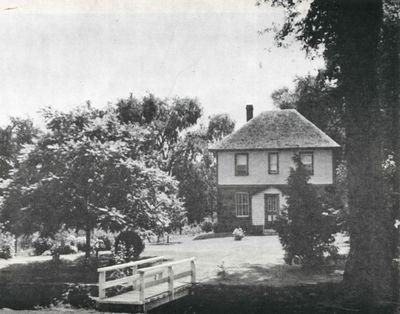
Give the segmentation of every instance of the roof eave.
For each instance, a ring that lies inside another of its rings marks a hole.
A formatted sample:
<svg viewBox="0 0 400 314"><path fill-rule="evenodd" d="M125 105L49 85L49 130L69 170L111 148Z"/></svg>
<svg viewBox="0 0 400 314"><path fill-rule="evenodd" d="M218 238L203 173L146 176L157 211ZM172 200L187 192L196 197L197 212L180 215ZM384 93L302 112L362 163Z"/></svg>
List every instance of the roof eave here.
<svg viewBox="0 0 400 314"><path fill-rule="evenodd" d="M252 151L273 150L284 150L305 149L337 149L341 147L339 144L336 146L308 146L288 147L278 147L258 148L209 148L210 153L211 152L226 151Z"/></svg>

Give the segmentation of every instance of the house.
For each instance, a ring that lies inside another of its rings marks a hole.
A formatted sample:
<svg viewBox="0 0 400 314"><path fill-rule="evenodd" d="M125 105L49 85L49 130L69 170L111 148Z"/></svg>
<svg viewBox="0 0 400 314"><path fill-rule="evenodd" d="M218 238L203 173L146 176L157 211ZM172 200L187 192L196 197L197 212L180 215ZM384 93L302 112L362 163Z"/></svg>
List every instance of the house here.
<svg viewBox="0 0 400 314"><path fill-rule="evenodd" d="M299 154L304 165L310 170L310 182L322 190L334 183L334 164L333 157L334 151L339 145L307 119L294 109L266 111L253 118L253 105L246 105L247 123L239 129L212 146L210 150L214 152L217 158L218 210L218 227L220 231L232 231L235 227L240 226L251 232L258 232L270 227L286 203L284 194L290 170L294 165L292 159L295 154Z"/></svg>

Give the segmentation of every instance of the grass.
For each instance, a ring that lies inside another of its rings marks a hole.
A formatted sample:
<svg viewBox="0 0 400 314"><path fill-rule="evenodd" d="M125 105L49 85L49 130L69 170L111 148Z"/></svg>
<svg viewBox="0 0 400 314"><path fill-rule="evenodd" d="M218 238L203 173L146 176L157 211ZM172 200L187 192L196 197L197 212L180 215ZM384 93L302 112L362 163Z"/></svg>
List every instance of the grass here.
<svg viewBox="0 0 400 314"><path fill-rule="evenodd" d="M98 279L97 276L97 265L109 259L108 255L101 255L98 262L94 257L86 264L83 256L78 256L75 260L61 259L59 264L57 265L50 260L40 261L35 261L26 263L10 264L0 270L0 282L13 283L57 282L76 283L96 283Z"/></svg>
<svg viewBox="0 0 400 314"><path fill-rule="evenodd" d="M206 239L199 241L193 241L192 237L176 236L171 238L172 244L147 244L142 256L164 256L168 259L177 260L195 256L197 264L197 277L199 282L211 282L215 283L222 282L230 284L261 284L277 286L286 285L294 285L298 283L337 280L341 278L341 273L334 270L342 269L341 263L335 267L328 267L318 273L305 273L300 267L285 265L283 261L283 252L277 236L249 236L240 241L234 241L232 237L222 237ZM49 282L88 283L97 283L97 267L109 265L110 255L102 253L97 260L93 257L87 264L82 254L62 256L61 263L56 267L49 256L41 260L36 257L28 257L12 259L0 266L0 282L7 283ZM346 253L346 246L345 239L339 237L338 242L341 248L341 253Z"/></svg>
<svg viewBox="0 0 400 314"><path fill-rule="evenodd" d="M176 244L166 245L157 245L147 244L142 256L164 256L169 259L177 260L194 256L197 260L198 281L205 282L235 284L260 284L277 286L286 285L295 285L299 283L333 281L341 279L341 273L336 271L342 269L343 263L333 267L328 267L317 273L307 273L298 266L285 265L283 261L283 252L277 236L249 236L240 241L234 241L232 237L224 237L205 239L193 242L192 237L176 236L170 240ZM99 260L92 258L87 264L82 254L62 256L61 262L57 267L50 259L40 260L36 257L15 258L9 261L0 268L0 282L7 283L50 282L89 283L98 283L97 266L109 265L110 255L104 253L99 256ZM338 242L343 253L346 249L345 239L339 237Z"/></svg>
<svg viewBox="0 0 400 314"><path fill-rule="evenodd" d="M222 286L234 288L239 286L246 287L269 287L277 289L284 287L294 287L299 286L341 282L344 259L337 265L329 266L317 271L306 271L297 266L285 265L283 261L283 252L277 236L249 236L240 241L236 241L231 237L224 237L205 239L193 242L192 237L184 236L172 236L170 240L174 245L147 244L142 256L164 256L168 259L176 260L195 256L197 267L197 280L205 286ZM57 284L64 283L97 284L97 265L105 266L109 263L110 255L102 253L97 262L94 257L86 264L82 254L62 256L61 262L57 268L49 257L33 257L15 258L0 264L0 283L7 284L10 288L13 284L22 286L28 283L52 283ZM346 253L347 246L345 238L337 237L341 253ZM52 308L42 313L51 313L68 312L68 308L61 307L60 309ZM72 311L76 313L97 313L93 311Z"/></svg>
<svg viewBox="0 0 400 314"><path fill-rule="evenodd" d="M283 259L284 252L277 236L272 235L268 236L248 236L240 241L234 241L233 237L224 237L205 239L193 242L191 237L179 237L180 244L167 246L159 245L147 245L143 254L150 256L158 256L162 255L169 259L176 260L195 256L197 260L198 280L203 283L250 285L258 284L276 286L295 285L305 283L339 281L342 277L341 272L344 261L335 266L326 267L315 273L306 272L298 266L285 265ZM338 235L337 239L341 254L346 254L348 249L345 237ZM225 269L225 278L221 277L221 268ZM178 240L171 237L171 241Z"/></svg>

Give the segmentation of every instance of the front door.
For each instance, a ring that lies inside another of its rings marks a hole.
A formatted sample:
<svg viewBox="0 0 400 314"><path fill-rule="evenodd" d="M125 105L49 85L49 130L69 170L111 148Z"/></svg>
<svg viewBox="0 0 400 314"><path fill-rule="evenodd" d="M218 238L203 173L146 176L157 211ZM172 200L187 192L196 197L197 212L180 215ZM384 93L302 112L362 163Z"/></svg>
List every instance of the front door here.
<svg viewBox="0 0 400 314"><path fill-rule="evenodd" d="M264 198L265 218L265 228L270 228L272 224L272 223L276 218L279 213L279 194L264 194Z"/></svg>

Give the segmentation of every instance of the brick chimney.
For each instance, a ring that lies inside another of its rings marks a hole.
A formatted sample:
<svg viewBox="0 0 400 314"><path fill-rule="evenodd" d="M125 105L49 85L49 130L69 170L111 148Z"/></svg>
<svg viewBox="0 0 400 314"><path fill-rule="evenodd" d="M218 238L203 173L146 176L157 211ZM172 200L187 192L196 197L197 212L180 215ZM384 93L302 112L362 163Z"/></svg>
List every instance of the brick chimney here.
<svg viewBox="0 0 400 314"><path fill-rule="evenodd" d="M253 117L253 106L252 104L248 104L247 106L246 104L246 121L248 121L252 119Z"/></svg>

